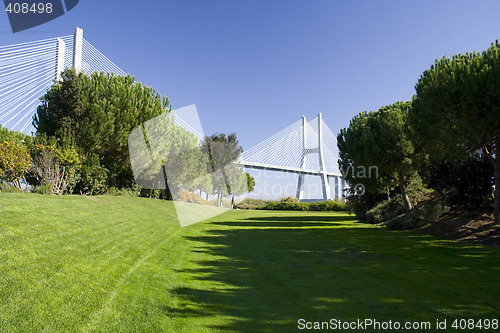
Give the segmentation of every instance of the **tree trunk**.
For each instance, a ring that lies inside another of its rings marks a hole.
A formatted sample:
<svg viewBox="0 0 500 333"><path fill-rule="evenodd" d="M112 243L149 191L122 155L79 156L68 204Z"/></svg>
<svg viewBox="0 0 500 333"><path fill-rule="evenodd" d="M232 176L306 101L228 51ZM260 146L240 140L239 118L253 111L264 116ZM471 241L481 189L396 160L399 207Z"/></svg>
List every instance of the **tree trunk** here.
<svg viewBox="0 0 500 333"><path fill-rule="evenodd" d="M499 149L497 147L497 151L494 164L495 166L495 182L494 203L494 218L495 224L500 225L500 156L498 156L498 151Z"/></svg>
<svg viewBox="0 0 500 333"><path fill-rule="evenodd" d="M173 201L173 196L170 190L168 182L167 175L165 168L165 165L162 165L162 169L164 177L166 189L165 187L165 200Z"/></svg>
<svg viewBox="0 0 500 333"><path fill-rule="evenodd" d="M217 194L217 207L221 207L222 205L222 195L219 191Z"/></svg>
<svg viewBox="0 0 500 333"><path fill-rule="evenodd" d="M412 208L412 206L407 193L405 184L404 179L404 175L401 173L399 173L399 184L400 190L402 197L405 211L410 211Z"/></svg>
<svg viewBox="0 0 500 333"><path fill-rule="evenodd" d="M486 147L482 148L484 154L492 163L494 167L495 186L494 197L494 220L495 224L500 225L500 155L499 157L500 149L500 137L495 135L494 148L494 155L492 151L491 154Z"/></svg>

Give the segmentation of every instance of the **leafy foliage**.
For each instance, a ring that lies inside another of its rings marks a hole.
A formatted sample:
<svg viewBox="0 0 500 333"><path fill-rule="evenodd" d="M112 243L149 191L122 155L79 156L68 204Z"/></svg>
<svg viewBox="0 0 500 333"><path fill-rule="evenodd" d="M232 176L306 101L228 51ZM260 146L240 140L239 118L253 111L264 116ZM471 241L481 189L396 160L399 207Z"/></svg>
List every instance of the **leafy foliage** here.
<svg viewBox="0 0 500 333"><path fill-rule="evenodd" d="M26 182L25 178L31 163L31 159L29 154L29 150L27 146L30 143L32 138L18 131L11 131L5 128L0 125L0 183L5 182L7 183L5 189L7 189L11 184L18 189L22 189L22 184Z"/></svg>
<svg viewBox="0 0 500 333"><path fill-rule="evenodd" d="M19 144L24 144L30 141L31 141L31 137L26 135L21 132L17 131L12 131L0 125L0 142L5 142L5 141L18 143Z"/></svg>
<svg viewBox="0 0 500 333"><path fill-rule="evenodd" d="M245 189L249 192L252 192L255 188L255 178L250 175L249 173L245 173L246 175L246 182L247 188Z"/></svg>
<svg viewBox="0 0 500 333"><path fill-rule="evenodd" d="M12 141L4 141L0 143L0 181L5 181L9 183L13 183L18 189L22 189L22 183L25 182L25 176L31 165L31 159L27 148L23 144Z"/></svg>
<svg viewBox="0 0 500 333"><path fill-rule="evenodd" d="M387 187L392 187L398 183L406 210L410 210L412 207L406 192L406 177L412 173L414 169L412 158L415 150L410 138L407 123L408 112L411 107L411 102L399 102L383 107L375 112L364 112L353 118L350 123L348 128L341 129L338 139L339 157L339 168L344 171L344 178L352 187L361 182L365 187L366 192L371 193L375 195L386 191ZM378 177L358 179L355 170L362 168L367 170L375 166L378 170Z"/></svg>
<svg viewBox="0 0 500 333"><path fill-rule="evenodd" d="M68 136L73 138L76 146L81 147L87 153L94 154L99 157L99 164L107 170L107 182L109 186L131 187L133 183L133 176L130 164L128 148L128 136L132 130L146 121L160 115L172 111L168 98L163 98L153 89L136 82L132 76L117 76L101 73L93 73L90 77L83 74L77 74L73 69L66 69L62 75L62 81L52 86L42 99L42 104L38 109L33 123L38 133L55 137L61 140Z"/></svg>
<svg viewBox="0 0 500 333"><path fill-rule="evenodd" d="M276 201L272 201L268 203L264 206L258 209L271 210L281 210L304 211L346 211L347 207L345 203L338 201L334 200L314 202L311 203L307 202L301 202L294 200L288 200L288 197L278 202Z"/></svg>
<svg viewBox="0 0 500 333"><path fill-rule="evenodd" d="M212 191L207 176L207 158L200 149L197 137L191 132L176 124L172 113L165 113L148 121L134 129L130 135L128 140L131 162L134 170L135 182L146 190L140 195L151 197L157 197L157 192L160 198L171 200L179 196L179 191L183 190L194 191L202 188L206 191Z"/></svg>
<svg viewBox="0 0 500 333"><path fill-rule="evenodd" d="M107 178L108 171L105 167L101 166L98 156L94 154L87 154L82 160L80 170L79 179L75 185L74 192L79 194L86 195L96 195L105 193L108 187L106 182Z"/></svg>
<svg viewBox="0 0 500 333"><path fill-rule="evenodd" d="M61 195L65 193L72 193L73 188L80 176L81 156L71 142L58 140L54 137L47 137L42 134L36 137L29 147L32 160L32 162L27 179L29 184L39 188L39 192Z"/></svg>
<svg viewBox="0 0 500 333"><path fill-rule="evenodd" d="M360 196L354 195L350 197L347 202L347 207L350 212L355 214L358 219L362 220L366 220L366 216L367 212L378 204L382 202L388 198L387 194L381 193L376 193L376 194L368 192Z"/></svg>
<svg viewBox="0 0 500 333"><path fill-rule="evenodd" d="M363 219L370 223L379 223L392 220L399 215L405 212L403 200L400 193L395 194L391 193L391 197L380 202L367 211L363 217ZM407 191L409 199L413 206L417 206L421 202L427 199L432 192L425 185L419 175L415 173L410 176L408 182Z"/></svg>
<svg viewBox="0 0 500 333"><path fill-rule="evenodd" d="M404 212L403 202L400 193L390 199L382 201L372 208L367 211L365 220L369 223L380 223L394 218Z"/></svg>
<svg viewBox="0 0 500 333"><path fill-rule="evenodd" d="M246 209L251 210L260 209L262 208L270 202L269 200L257 199L250 198L246 198L243 200L235 206L235 208L240 209Z"/></svg>
<svg viewBox="0 0 500 333"><path fill-rule="evenodd" d="M401 215L391 219L385 220L388 228L394 230L408 230L415 229L433 222L437 220L450 211L450 207L438 196L422 203L415 209L410 212Z"/></svg>
<svg viewBox="0 0 500 333"><path fill-rule="evenodd" d="M471 209L475 209L482 205L487 198L491 198L494 180L494 169L490 162L483 157L479 156L475 158L471 157L463 160L456 160L452 162L443 160L438 162L430 160L426 165L425 171L422 172L424 176L427 186L431 187L446 198L448 205L464 207Z"/></svg>
<svg viewBox="0 0 500 333"><path fill-rule="evenodd" d="M231 195L234 204L234 196L240 195L249 191L249 185L252 185L252 178L233 162L240 157L243 150L239 144L235 132L228 135L224 133L216 133L212 135L205 137L201 150L208 158L207 170L211 175L213 189L217 196L218 205L221 206L222 202L222 197L226 194Z"/></svg>
<svg viewBox="0 0 500 333"><path fill-rule="evenodd" d="M140 196L141 188L136 185L133 185L132 188L122 188L110 187L106 189L105 195L115 196L128 197L136 197Z"/></svg>
<svg viewBox="0 0 500 333"><path fill-rule="evenodd" d="M479 152L491 162L495 171L495 221L500 224L500 158L499 154L500 136L500 72L500 46L498 42L482 53L469 53L436 60L434 65L423 73L416 86L416 96L413 102L413 108L409 115L416 138L426 150L430 157L435 160L454 160L458 157L465 159Z"/></svg>
<svg viewBox="0 0 500 333"><path fill-rule="evenodd" d="M309 210L312 211L346 211L347 209L346 204L343 202L334 200L331 200L327 201L321 201L309 203Z"/></svg>

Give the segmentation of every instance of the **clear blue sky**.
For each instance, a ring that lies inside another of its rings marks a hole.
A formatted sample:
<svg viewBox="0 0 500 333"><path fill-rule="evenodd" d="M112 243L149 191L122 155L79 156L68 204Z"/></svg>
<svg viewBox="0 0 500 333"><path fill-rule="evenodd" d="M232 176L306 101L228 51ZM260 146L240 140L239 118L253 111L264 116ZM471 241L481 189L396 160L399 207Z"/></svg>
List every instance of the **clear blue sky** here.
<svg viewBox="0 0 500 333"><path fill-rule="evenodd" d="M422 72L430 66L437 57L487 49L491 42L500 38L500 0L484 1L417 1L251 0L108 1L80 0L80 4L67 14L51 22L24 32L12 34L5 12L0 14L0 41L2 45L72 34L76 26L83 28L85 38L124 70L171 99L174 108L196 103L206 133L236 131L243 147L247 149L299 119L302 113L312 120L319 111L334 133L346 126L353 116L364 110L373 110L399 100L409 100L414 93L414 86Z"/></svg>

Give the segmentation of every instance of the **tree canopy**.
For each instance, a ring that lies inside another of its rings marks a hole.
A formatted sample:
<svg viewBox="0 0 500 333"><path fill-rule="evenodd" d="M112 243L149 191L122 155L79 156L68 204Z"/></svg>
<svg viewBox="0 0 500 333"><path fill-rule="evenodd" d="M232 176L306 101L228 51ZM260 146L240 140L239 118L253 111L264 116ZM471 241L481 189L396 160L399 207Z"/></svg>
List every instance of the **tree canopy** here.
<svg viewBox="0 0 500 333"><path fill-rule="evenodd" d="M101 165L107 169L108 183L113 186L124 187L130 187L133 182L133 176L130 164L128 145L128 136L132 130L146 121L160 115L171 111L170 103L168 98L163 98L153 89L136 82L132 76L117 76L102 73L94 73L90 76L75 72L73 69L66 69L62 74L62 81L54 84L42 98L42 103L39 107L33 123L38 132L61 139L68 136L73 138L76 145L82 148L85 153L98 155Z"/></svg>
<svg viewBox="0 0 500 333"><path fill-rule="evenodd" d="M495 221L500 224L500 159L498 152L500 141L500 47L498 41L483 53L469 53L436 60L434 65L423 73L415 87L416 93L410 115L410 119L416 138L422 145L430 156L438 160L452 160L458 157L462 158L479 153L486 157L492 164L495 170Z"/></svg>
<svg viewBox="0 0 500 333"><path fill-rule="evenodd" d="M411 102L397 102L391 105L385 106L374 112L364 112L353 118L348 127L341 130L338 136L339 160L339 165L347 182L352 186L360 182L364 185L369 192L381 192L388 186L398 184L403 198L403 202L406 210L410 210L412 206L406 192L406 177L413 172L413 166L412 157L414 153L414 147L410 139L407 126L408 111L411 107ZM358 181L359 177L357 170L361 168L368 170L374 167L378 169L377 177L364 177Z"/></svg>
<svg viewBox="0 0 500 333"><path fill-rule="evenodd" d="M235 132L228 135L223 133L216 133L212 135L205 137L201 150L208 156L208 163L207 168L211 174L213 188L218 197L218 204L220 207L222 197L227 194L234 196L248 192L248 185L249 180L243 170L234 163L240 157L243 150L239 144Z"/></svg>

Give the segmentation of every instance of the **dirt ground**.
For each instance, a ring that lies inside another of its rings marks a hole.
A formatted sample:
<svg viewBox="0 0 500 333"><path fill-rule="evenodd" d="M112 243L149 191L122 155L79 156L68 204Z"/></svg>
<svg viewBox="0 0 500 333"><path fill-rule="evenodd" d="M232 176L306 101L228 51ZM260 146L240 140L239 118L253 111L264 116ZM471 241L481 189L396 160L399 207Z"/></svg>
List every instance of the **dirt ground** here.
<svg viewBox="0 0 500 333"><path fill-rule="evenodd" d="M442 238L480 244L500 248L500 225L494 225L493 214L481 212L470 212L462 213L451 213L444 216L437 221L429 225L422 227L417 230L426 234L437 236Z"/></svg>

